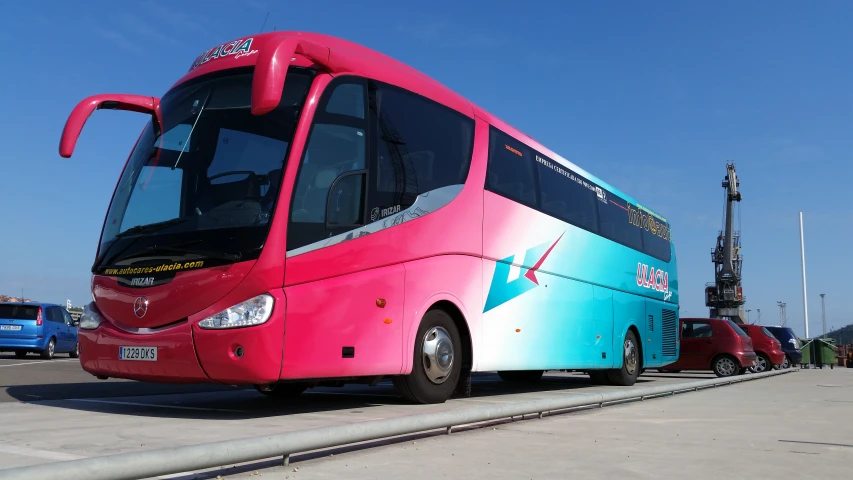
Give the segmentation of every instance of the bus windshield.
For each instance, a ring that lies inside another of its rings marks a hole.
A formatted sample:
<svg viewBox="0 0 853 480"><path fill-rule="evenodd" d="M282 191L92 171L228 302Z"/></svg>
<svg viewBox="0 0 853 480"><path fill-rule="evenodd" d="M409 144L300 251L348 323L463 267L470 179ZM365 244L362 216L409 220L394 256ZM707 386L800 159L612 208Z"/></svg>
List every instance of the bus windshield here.
<svg viewBox="0 0 853 480"><path fill-rule="evenodd" d="M182 84L166 94L161 101L161 126L152 121L145 128L120 179L108 212L100 244L100 254L93 269L96 274L111 265L125 265L166 253L173 259L188 254L222 260L252 259L257 257L267 235L277 199L286 157L313 74L309 69L290 68L279 107L260 117L250 112L252 72L229 73Z"/></svg>

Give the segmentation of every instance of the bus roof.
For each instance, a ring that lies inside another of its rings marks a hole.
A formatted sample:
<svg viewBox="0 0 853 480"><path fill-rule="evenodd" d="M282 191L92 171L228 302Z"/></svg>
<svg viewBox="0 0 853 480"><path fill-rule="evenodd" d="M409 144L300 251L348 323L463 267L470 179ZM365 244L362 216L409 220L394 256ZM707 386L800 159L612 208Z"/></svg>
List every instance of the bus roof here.
<svg viewBox="0 0 853 480"><path fill-rule="evenodd" d="M354 42L324 34L294 31L280 31L247 36L218 45L202 53L193 63L189 71L175 85L211 72L230 68L254 66L265 49L274 49L282 40L290 38L298 39L314 46L314 52L322 51L324 57L321 63L297 50L291 60L292 65L312 66L325 70L328 64L335 64L334 75L349 74L367 76L421 94L470 116L476 116L518 139L528 146L627 200L638 205L666 222L663 217L613 186L553 151L429 76L393 58Z"/></svg>

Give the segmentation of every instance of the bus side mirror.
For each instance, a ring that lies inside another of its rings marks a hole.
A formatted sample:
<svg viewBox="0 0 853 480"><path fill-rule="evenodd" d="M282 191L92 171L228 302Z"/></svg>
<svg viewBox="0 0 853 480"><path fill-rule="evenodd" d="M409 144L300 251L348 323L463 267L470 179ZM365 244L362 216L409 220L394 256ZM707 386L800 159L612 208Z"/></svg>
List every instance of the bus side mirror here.
<svg viewBox="0 0 853 480"><path fill-rule="evenodd" d="M91 96L78 103L67 119L60 142L59 151L60 155L65 158L70 158L72 154L83 127L91 114L97 109L108 109L130 111L149 114L154 118L155 123L160 124L160 117L159 98L147 96L120 94L105 94Z"/></svg>
<svg viewBox="0 0 853 480"><path fill-rule="evenodd" d="M327 230L354 229L363 225L365 196L367 175L367 170L358 170L342 173L332 183L327 196L325 215L325 225Z"/></svg>

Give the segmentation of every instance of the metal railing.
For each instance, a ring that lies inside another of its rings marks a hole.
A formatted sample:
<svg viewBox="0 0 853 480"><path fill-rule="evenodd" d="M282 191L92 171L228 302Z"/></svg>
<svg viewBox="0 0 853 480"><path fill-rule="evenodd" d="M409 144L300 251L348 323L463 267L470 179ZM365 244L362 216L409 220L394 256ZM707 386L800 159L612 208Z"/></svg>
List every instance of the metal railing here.
<svg viewBox="0 0 853 480"><path fill-rule="evenodd" d="M644 387L631 387L618 390L578 394L502 405L470 408L325 427L279 434L154 450L118 454L0 470L0 480L28 480L58 476L66 480L115 480L147 478L207 469L278 457L282 457L286 465L293 454L404 435L443 429L449 434L453 428L514 417L539 414L540 418L547 413L588 406L603 406L610 403L669 395L770 377L796 371L796 368L753 374Z"/></svg>

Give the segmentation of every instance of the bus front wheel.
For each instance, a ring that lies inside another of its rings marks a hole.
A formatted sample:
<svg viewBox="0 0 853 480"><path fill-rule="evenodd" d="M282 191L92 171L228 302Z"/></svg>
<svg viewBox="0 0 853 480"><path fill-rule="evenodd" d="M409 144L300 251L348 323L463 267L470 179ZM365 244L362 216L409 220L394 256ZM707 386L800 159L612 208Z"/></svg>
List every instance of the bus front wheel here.
<svg viewBox="0 0 853 480"><path fill-rule="evenodd" d="M396 388L407 400L422 404L443 403L453 394L460 376L462 359L462 347L458 330L451 316L443 310L437 309L426 312L418 329L414 350L412 370L409 375L397 377L393 381Z"/></svg>

